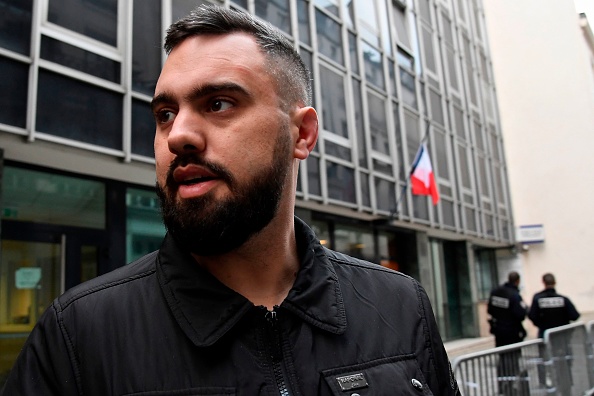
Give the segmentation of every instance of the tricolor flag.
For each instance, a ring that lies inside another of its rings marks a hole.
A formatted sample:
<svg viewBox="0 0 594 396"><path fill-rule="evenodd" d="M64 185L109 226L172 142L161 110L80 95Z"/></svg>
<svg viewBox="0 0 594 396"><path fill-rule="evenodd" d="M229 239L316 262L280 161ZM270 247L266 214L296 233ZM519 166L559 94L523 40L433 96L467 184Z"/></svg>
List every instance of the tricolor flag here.
<svg viewBox="0 0 594 396"><path fill-rule="evenodd" d="M433 205L437 204L439 200L439 194L427 148L426 144L424 142L419 148L412 166L410 176L412 188L412 193L416 195L431 195L432 199Z"/></svg>

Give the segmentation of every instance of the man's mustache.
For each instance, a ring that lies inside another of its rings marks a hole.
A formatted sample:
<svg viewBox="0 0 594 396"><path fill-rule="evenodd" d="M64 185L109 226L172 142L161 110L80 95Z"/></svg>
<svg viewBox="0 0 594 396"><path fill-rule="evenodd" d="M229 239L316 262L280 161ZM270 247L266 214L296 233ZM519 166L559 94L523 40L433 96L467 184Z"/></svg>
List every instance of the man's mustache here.
<svg viewBox="0 0 594 396"><path fill-rule="evenodd" d="M192 164L200 166L206 169L224 181L229 185L234 184L234 178L230 171L220 164L206 160L201 156L193 154L177 155L172 161L167 172L166 185L169 189L177 189L177 184L174 179L173 174L176 168L185 166Z"/></svg>

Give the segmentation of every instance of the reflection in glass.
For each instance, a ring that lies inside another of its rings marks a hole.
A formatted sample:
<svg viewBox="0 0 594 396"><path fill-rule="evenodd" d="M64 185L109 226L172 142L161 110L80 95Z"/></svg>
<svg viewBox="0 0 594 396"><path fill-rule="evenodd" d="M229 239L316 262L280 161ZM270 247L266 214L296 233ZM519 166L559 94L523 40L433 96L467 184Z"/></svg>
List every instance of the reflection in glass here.
<svg viewBox="0 0 594 396"><path fill-rule="evenodd" d="M41 314L61 292L61 245L52 243L14 241L9 240L2 240L0 248L2 252L0 264L0 389L3 385L2 379L6 377L18 355L29 333L33 328Z"/></svg>
<svg viewBox="0 0 594 396"><path fill-rule="evenodd" d="M108 90L41 69L39 75L39 87L36 120L37 130L65 138L118 150L122 150L122 95Z"/></svg>
<svg viewBox="0 0 594 396"><path fill-rule="evenodd" d="M26 128L27 104L28 78L29 72L29 65L0 56L0 74L2 77L0 80L0 92L6 93L10 91L10 94L4 94L0 95L0 123L11 125L23 128Z"/></svg>
<svg viewBox="0 0 594 396"><path fill-rule="evenodd" d="M318 50L324 55L344 66L344 59L343 54L341 29L338 23L320 11L316 9L316 27L318 46Z"/></svg>
<svg viewBox="0 0 594 396"><path fill-rule="evenodd" d="M161 0L134 0L132 42L132 89L139 92L152 96L154 91L161 67L161 21L162 17L161 12Z"/></svg>
<svg viewBox="0 0 594 396"><path fill-rule="evenodd" d="M361 204L366 207L371 207L370 189L369 184L369 177L368 173L360 172L361 197Z"/></svg>
<svg viewBox="0 0 594 396"><path fill-rule="evenodd" d="M321 196L321 186L319 158L315 156L311 155L307 159L307 174L309 194Z"/></svg>
<svg viewBox="0 0 594 396"><path fill-rule="evenodd" d="M340 224L336 224L334 233L335 245L335 250L348 254L354 257L369 261L373 261L375 258L375 246L373 237L373 233L369 230L362 228Z"/></svg>
<svg viewBox="0 0 594 396"><path fill-rule="evenodd" d="M417 107L417 99L416 94L415 79L414 75L402 68L400 68L401 92L402 98L402 102L416 109Z"/></svg>
<svg viewBox="0 0 594 396"><path fill-rule="evenodd" d="M120 63L96 54L46 36L41 36L40 57L49 61L60 64L73 69L102 78L115 83L120 83Z"/></svg>
<svg viewBox="0 0 594 396"><path fill-rule="evenodd" d="M105 229L105 187L103 183L79 178L13 167L5 166L2 180L3 198L2 219L24 221L101 229Z"/></svg>
<svg viewBox="0 0 594 396"><path fill-rule="evenodd" d="M395 184L387 180L381 178L375 177L376 203L377 209L389 212L396 212L396 207Z"/></svg>
<svg viewBox="0 0 594 396"><path fill-rule="evenodd" d="M49 0L48 9L48 21L78 33L102 42L117 48L118 6L118 0L104 0L91 2L84 0Z"/></svg>
<svg viewBox="0 0 594 396"><path fill-rule="evenodd" d="M339 15L339 9L338 2L341 0L314 0L314 4L318 7L325 10L334 15L337 16Z"/></svg>
<svg viewBox="0 0 594 396"><path fill-rule="evenodd" d="M259 17L279 28L290 35L292 34L291 25L290 7L289 0L256 0L255 5L255 14Z"/></svg>
<svg viewBox="0 0 594 396"><path fill-rule="evenodd" d="M353 78L352 81L353 97L355 121L355 125L357 140L359 163L360 166L364 168L368 168L367 159L367 146L365 136L365 131L363 117L363 110L361 94L361 84L359 80Z"/></svg>
<svg viewBox="0 0 594 396"><path fill-rule="evenodd" d="M348 36L349 42L349 55L351 70L352 68L353 73L358 75L360 73L359 69L359 65L357 48L357 44L356 37L353 33L349 32Z"/></svg>
<svg viewBox="0 0 594 396"><path fill-rule="evenodd" d="M380 52L366 43L363 43L363 57L365 68L365 74L368 81L369 82L382 89L385 89L385 83L383 71L383 67L382 56Z"/></svg>
<svg viewBox="0 0 594 396"><path fill-rule="evenodd" d="M330 198L351 203L356 203L356 195L354 179L354 170L345 166L328 161L326 162L327 170L328 194Z"/></svg>
<svg viewBox="0 0 594 396"><path fill-rule="evenodd" d="M324 129L346 138L348 135L344 80L343 76L336 73L321 65L320 66L320 84L322 95L322 118Z"/></svg>
<svg viewBox="0 0 594 396"><path fill-rule="evenodd" d="M23 55L29 55L30 51L31 26L32 18L32 0L21 0L17 1L11 0L0 0L0 47L17 52Z"/></svg>
<svg viewBox="0 0 594 396"><path fill-rule="evenodd" d="M126 253L127 263L130 263L146 254L156 250L160 247L166 231L160 215L160 205L155 192L151 190L145 190L132 188L128 188L126 192Z"/></svg>

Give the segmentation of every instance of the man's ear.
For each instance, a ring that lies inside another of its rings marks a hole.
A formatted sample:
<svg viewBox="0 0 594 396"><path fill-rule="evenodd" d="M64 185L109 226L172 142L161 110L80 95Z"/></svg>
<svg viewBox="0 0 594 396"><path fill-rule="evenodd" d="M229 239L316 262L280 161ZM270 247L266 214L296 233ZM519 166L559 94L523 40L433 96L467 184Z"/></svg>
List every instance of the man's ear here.
<svg viewBox="0 0 594 396"><path fill-rule="evenodd" d="M294 158L301 160L305 160L313 149L314 148L318 138L318 118L317 113L313 107L302 107L297 110L294 116L295 118L295 123L298 127L298 134L294 149Z"/></svg>

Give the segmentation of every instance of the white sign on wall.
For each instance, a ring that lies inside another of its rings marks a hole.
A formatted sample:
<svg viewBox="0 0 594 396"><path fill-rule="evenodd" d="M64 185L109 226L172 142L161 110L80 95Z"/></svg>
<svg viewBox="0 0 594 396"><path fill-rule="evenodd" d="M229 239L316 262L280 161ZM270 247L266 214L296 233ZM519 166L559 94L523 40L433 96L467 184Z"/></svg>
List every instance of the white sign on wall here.
<svg viewBox="0 0 594 396"><path fill-rule="evenodd" d="M517 231L516 240L520 243L526 244L537 243L543 243L545 240L544 226L541 224L539 225L528 225L518 226Z"/></svg>
<svg viewBox="0 0 594 396"><path fill-rule="evenodd" d="M41 280L42 272L40 267L21 267L15 271L15 285L17 289L31 289L36 288Z"/></svg>

